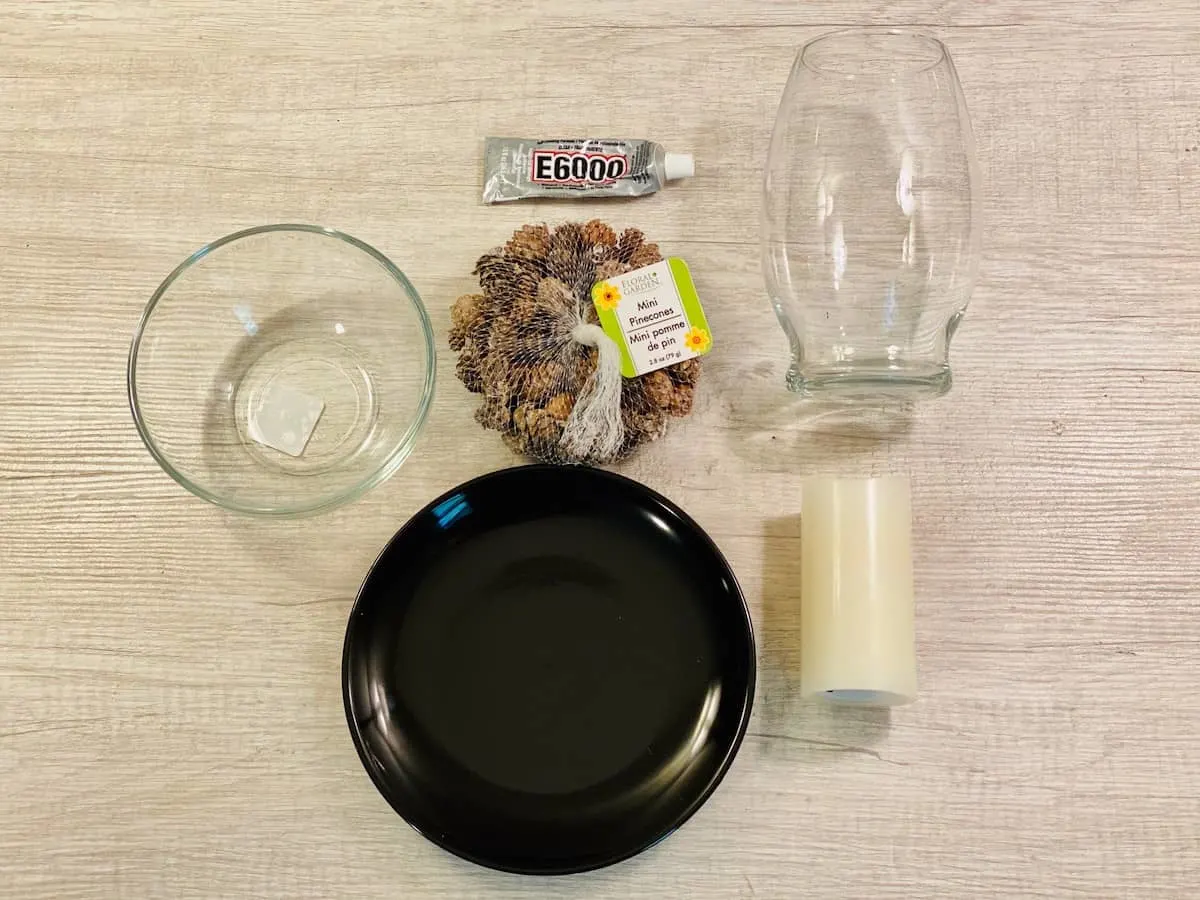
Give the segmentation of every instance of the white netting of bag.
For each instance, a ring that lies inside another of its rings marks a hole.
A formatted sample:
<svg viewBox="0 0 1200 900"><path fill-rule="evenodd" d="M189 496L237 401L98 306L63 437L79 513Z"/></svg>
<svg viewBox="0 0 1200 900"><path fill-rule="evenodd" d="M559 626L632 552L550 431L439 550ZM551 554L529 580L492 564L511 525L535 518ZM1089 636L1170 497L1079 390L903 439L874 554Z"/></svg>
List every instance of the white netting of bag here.
<svg viewBox="0 0 1200 900"><path fill-rule="evenodd" d="M603 464L618 460L665 433L667 419L689 414L701 364L695 358L631 379L620 376L620 349L600 328L590 293L594 284L663 260L658 248L633 227L619 234L601 220L591 220L585 224L527 225L518 230L505 245L482 256L475 267L482 293L460 296L452 309L450 347L459 354L455 373L465 386L483 397L475 417L484 427L500 432L513 451L550 463Z"/></svg>

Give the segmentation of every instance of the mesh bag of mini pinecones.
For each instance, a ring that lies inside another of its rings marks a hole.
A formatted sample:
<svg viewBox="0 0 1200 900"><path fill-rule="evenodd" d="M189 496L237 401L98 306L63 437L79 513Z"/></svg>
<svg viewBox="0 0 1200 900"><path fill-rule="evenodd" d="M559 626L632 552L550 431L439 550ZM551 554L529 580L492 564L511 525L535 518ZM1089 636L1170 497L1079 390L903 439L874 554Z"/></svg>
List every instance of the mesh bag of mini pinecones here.
<svg viewBox="0 0 1200 900"><path fill-rule="evenodd" d="M475 419L486 428L496 430L514 451L546 462L601 464L621 459L664 433L669 419L689 414L701 363L695 358L633 378L620 377L620 350L600 328L592 297L593 284L663 260L658 248L633 227L620 233L596 219L585 224L529 225L520 228L505 245L482 256L475 265L481 292L460 296L453 307L449 346L458 354L456 374L468 389L482 396Z"/></svg>

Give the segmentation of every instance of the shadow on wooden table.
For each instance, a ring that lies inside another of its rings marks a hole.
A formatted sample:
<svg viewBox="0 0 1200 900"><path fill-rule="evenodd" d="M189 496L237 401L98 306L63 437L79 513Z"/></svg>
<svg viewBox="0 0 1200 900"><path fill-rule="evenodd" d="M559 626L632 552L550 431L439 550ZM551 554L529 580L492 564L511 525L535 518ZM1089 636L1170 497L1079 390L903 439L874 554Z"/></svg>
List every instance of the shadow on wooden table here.
<svg viewBox="0 0 1200 900"><path fill-rule="evenodd" d="M913 403L804 398L785 390L781 373L768 364L730 377L718 370L731 452L760 471L784 473L797 478L820 471L848 475L868 471L885 460L888 447L911 430L915 408Z"/></svg>
<svg viewBox="0 0 1200 900"><path fill-rule="evenodd" d="M800 685L801 623L799 599L801 568L801 516L794 515L765 520L762 589L762 618L759 652L758 708L760 725L752 734L765 739L768 753L774 744L801 744L820 752L863 752L885 740L890 724L890 711L886 709L838 706L802 698Z"/></svg>
<svg viewBox="0 0 1200 900"><path fill-rule="evenodd" d="M364 499L356 504L313 516L282 520L262 519L229 513L224 526L235 539L245 566L270 585L271 602L275 605L302 606L316 602L336 603L350 609L362 580L396 528L394 517L379 511L378 500Z"/></svg>

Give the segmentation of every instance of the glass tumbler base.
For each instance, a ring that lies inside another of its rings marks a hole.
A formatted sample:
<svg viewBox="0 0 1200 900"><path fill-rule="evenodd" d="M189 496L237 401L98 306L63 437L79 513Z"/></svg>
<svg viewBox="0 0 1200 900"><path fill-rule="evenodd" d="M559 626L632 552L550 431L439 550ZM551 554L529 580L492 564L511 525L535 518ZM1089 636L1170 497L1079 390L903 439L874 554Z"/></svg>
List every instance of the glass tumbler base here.
<svg viewBox="0 0 1200 900"><path fill-rule="evenodd" d="M848 366L828 367L801 366L793 362L786 379L788 390L806 397L873 401L878 400L912 400L936 397L948 392L952 385L952 374L948 365L907 366L902 368L886 363L875 365L864 362Z"/></svg>

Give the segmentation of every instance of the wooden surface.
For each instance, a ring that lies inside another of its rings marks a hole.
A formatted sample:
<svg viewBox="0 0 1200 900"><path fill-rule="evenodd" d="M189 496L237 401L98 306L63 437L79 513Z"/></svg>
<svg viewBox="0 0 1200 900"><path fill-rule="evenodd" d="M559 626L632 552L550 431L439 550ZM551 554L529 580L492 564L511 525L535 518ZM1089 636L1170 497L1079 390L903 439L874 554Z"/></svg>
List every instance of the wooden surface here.
<svg viewBox="0 0 1200 900"><path fill-rule="evenodd" d="M0 3L0 65L0 898L477 898L1196 897L1200 882L1200 295L1200 9L1193 0L813 0L593 0L587 3L209 0ZM639 227L690 263L718 340L693 417L623 468L691 510L729 555L750 601L760 642L760 690L748 739L722 788L681 832L634 861L587 876L538 881L476 869L424 842L386 806L360 767L343 722L338 669L344 623L359 581L384 541L416 507L457 481L512 462L505 448L477 427L444 343L450 302L471 287L472 260L523 222L596 214ZM925 23L951 46L977 130L988 215L981 280L955 348L956 389L885 439L814 426L781 391L786 347L765 299L757 247L759 177L775 108L796 47L826 28L849 23ZM292 220L337 225L389 253L423 292L442 340L436 405L417 451L395 478L355 505L318 519L273 524L234 517L185 493L155 466L133 429L124 394L126 350L142 304L168 270L202 242L251 224ZM812 471L906 471L914 477L921 701L891 714L840 713L800 703L795 673L798 479ZM482 207L478 201L484 135L641 134L697 156L697 177L637 203Z"/></svg>

